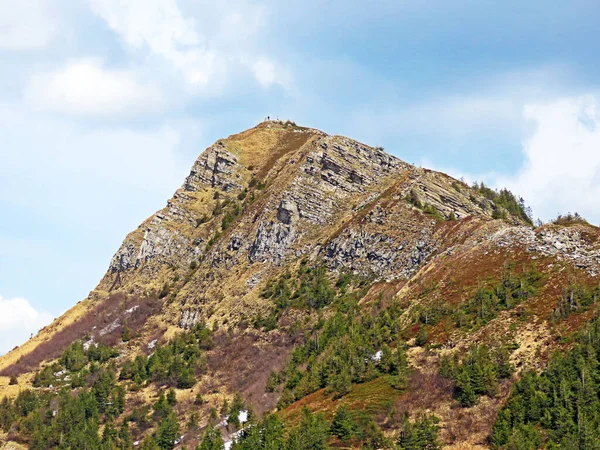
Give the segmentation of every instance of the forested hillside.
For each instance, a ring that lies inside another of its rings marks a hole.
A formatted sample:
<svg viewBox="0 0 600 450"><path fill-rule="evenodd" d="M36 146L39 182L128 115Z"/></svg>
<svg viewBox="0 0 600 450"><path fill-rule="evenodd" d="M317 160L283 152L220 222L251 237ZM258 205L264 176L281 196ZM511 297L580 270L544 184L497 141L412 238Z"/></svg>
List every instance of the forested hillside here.
<svg viewBox="0 0 600 450"><path fill-rule="evenodd" d="M505 189L496 191L479 182L471 186L441 173L409 165L380 149L289 122L268 121L215 143L201 154L186 179L164 208L148 218L124 240L96 288L87 297L22 346L0 358L0 442L11 448L52 449L328 449L477 449L596 448L600 442L598 404L600 230L576 215L559 216L554 223L534 225L524 200Z"/></svg>

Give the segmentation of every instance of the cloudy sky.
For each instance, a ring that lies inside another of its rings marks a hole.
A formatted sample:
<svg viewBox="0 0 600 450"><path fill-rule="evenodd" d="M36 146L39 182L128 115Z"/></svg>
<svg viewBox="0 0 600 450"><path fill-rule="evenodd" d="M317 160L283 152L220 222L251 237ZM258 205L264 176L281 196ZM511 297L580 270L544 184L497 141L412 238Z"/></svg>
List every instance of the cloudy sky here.
<svg viewBox="0 0 600 450"><path fill-rule="evenodd" d="M1 354L88 294L102 275L125 234L161 207L180 184L198 153L217 139L250 127L269 114L380 146L406 161L515 190L533 207L536 216L546 220L561 212L578 211L596 224L600 222L600 78L597 0L549 1L434 0L328 1L87 0L0 0L0 335Z"/></svg>

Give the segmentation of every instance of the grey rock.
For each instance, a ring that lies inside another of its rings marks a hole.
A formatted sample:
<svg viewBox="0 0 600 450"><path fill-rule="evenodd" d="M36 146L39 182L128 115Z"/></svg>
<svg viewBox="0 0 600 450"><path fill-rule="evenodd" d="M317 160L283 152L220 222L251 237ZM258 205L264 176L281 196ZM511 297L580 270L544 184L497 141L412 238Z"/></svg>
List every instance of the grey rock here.
<svg viewBox="0 0 600 450"><path fill-rule="evenodd" d="M203 186L208 186L221 189L226 192L236 189L241 189L242 186L234 179L234 174L236 166L238 166L237 157L225 149L225 146L221 143L217 143L203 152L193 165L191 172L185 181L183 187L184 191L193 192L198 190Z"/></svg>
<svg viewBox="0 0 600 450"><path fill-rule="evenodd" d="M289 226L295 220L299 217L298 207L294 201L285 199L282 199L277 212L277 217L279 221Z"/></svg>
<svg viewBox="0 0 600 450"><path fill-rule="evenodd" d="M276 262L280 261L284 258L286 251L290 246L296 237L296 231L292 226L277 222L271 222L269 223L261 222L257 230L255 239L248 252L248 257L251 262L262 261L268 261Z"/></svg>

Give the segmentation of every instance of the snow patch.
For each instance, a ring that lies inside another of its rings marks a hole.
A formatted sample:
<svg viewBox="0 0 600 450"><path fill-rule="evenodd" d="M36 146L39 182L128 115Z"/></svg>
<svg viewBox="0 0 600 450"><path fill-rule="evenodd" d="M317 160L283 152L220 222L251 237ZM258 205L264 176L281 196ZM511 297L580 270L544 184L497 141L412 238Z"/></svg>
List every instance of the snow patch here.
<svg viewBox="0 0 600 450"><path fill-rule="evenodd" d="M367 363L371 361L374 362L380 362L382 358L382 352L383 351L379 350L374 354L372 355L367 358L365 358L365 362Z"/></svg>
<svg viewBox="0 0 600 450"><path fill-rule="evenodd" d="M108 325L99 332L99 336L103 336L110 333L122 325L120 323L118 320L115 320L115 321Z"/></svg>
<svg viewBox="0 0 600 450"><path fill-rule="evenodd" d="M373 361L377 361L377 362L381 361L382 357L382 350L380 350L376 352L371 358Z"/></svg>
<svg viewBox="0 0 600 450"><path fill-rule="evenodd" d="M125 313L130 314L139 308L139 305L136 305L126 310Z"/></svg>
<svg viewBox="0 0 600 450"><path fill-rule="evenodd" d="M89 350L90 346L95 343L94 342L93 338L87 341L83 344L83 347L85 351Z"/></svg>

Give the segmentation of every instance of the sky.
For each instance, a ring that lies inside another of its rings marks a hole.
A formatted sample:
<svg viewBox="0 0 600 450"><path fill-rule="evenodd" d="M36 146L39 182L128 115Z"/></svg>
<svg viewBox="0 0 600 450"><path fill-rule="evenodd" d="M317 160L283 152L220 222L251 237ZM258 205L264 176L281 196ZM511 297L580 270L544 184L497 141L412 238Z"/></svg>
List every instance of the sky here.
<svg viewBox="0 0 600 450"><path fill-rule="evenodd" d="M564 212L579 212L595 224L600 223L600 40L597 35L600 11L597 1L383 0L370 2L350 0L258 1L236 0L0 0L0 354L14 347L92 291L126 234L164 204L181 184L200 152L218 139L256 125L269 115L376 145L408 162L515 191L533 208L534 216L546 221Z"/></svg>

